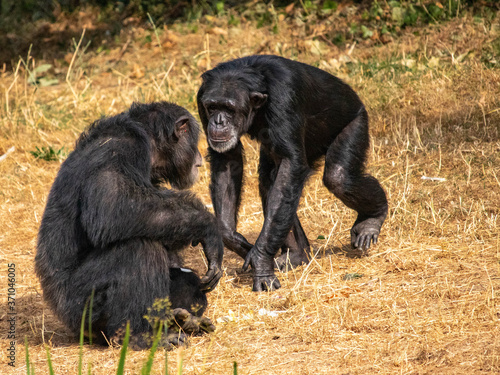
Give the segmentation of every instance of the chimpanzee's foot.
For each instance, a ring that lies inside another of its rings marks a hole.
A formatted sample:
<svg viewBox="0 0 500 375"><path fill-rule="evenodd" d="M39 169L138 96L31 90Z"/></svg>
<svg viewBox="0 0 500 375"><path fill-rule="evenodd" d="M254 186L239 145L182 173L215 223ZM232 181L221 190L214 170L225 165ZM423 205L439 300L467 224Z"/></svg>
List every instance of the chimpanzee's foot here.
<svg viewBox="0 0 500 375"><path fill-rule="evenodd" d="M172 311L173 319L168 325L166 334L163 335L159 345L169 350L171 350L179 346L188 346L188 342L189 336L199 336L206 332L213 332L215 328L210 319L205 317L198 317L191 314L186 310L181 308L177 308Z"/></svg>
<svg viewBox="0 0 500 375"><path fill-rule="evenodd" d="M309 253L310 249L310 245L308 240L297 216L295 213L294 222L291 231L289 232L281 249L282 254L274 260L276 268L277 268L282 272L286 272L303 264L309 263L310 259Z"/></svg>
<svg viewBox="0 0 500 375"><path fill-rule="evenodd" d="M163 347L167 350L172 350L180 346L188 347L188 336L182 331L169 330L162 338L159 344L159 346Z"/></svg>
<svg viewBox="0 0 500 375"><path fill-rule="evenodd" d="M310 259L307 253L304 249L289 249L286 251L282 250L282 254L275 259L275 264L278 269L282 272L286 272L299 266L303 264L309 263Z"/></svg>
<svg viewBox="0 0 500 375"><path fill-rule="evenodd" d="M189 336L199 336L203 334L215 331L215 327L209 318L205 317L198 317L181 308L176 308L171 311L170 319L166 325L166 333L165 330L158 345L167 349L171 350L178 346L187 346L188 342ZM134 350L141 350L150 348L155 340L155 334L150 331L142 334L137 334L131 333L129 345ZM116 343L122 345L125 334L124 329L119 329L111 339L111 343Z"/></svg>
<svg viewBox="0 0 500 375"><path fill-rule="evenodd" d="M370 247L371 243L375 244L377 243L380 230L385 218L385 216L382 218L369 218L362 220L357 219L351 230L351 243L353 247L365 251Z"/></svg>
<svg viewBox="0 0 500 375"><path fill-rule="evenodd" d="M215 328L210 319L205 317L198 317L191 314L186 310L181 308L177 308L172 311L173 319L168 325L166 334L164 334L160 342L160 345L168 350L172 350L179 346L188 346L188 342L189 336L199 336L206 332L213 332Z"/></svg>
<svg viewBox="0 0 500 375"><path fill-rule="evenodd" d="M209 333L215 331L215 327L212 323L210 319L206 317L198 317L189 313L187 310L181 308L177 308L172 311L174 319L170 325L169 329L178 330L183 332L188 335L200 335L204 333Z"/></svg>
<svg viewBox="0 0 500 375"><path fill-rule="evenodd" d="M177 329L172 329L168 328L166 333L163 333L158 344L160 347L164 347L165 349L170 350L174 349L179 346L188 346L188 336L184 332ZM147 332L142 334L130 336L129 347L134 350L145 350L150 349L154 342L156 337L152 332ZM116 336L112 338L111 343L116 344L123 345L123 334L120 338Z"/></svg>

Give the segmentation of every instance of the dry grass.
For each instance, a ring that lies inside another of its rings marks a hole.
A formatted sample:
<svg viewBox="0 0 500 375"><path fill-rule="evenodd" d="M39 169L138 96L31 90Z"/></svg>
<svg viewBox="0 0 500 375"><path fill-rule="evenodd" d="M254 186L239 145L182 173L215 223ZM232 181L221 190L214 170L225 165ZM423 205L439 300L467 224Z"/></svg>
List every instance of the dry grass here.
<svg viewBox="0 0 500 375"><path fill-rule="evenodd" d="M500 222L500 72L480 63L481 50L499 35L499 24L488 27L467 17L439 27L429 26L422 37L408 34L385 46L357 46L350 51L324 45L319 56L304 29L281 22L279 35L249 23L229 28L220 20L213 21L219 29L201 24L195 34L182 25L159 31L160 48L153 32L151 44L142 42L149 31L136 27L121 39L129 41L105 53L84 53L82 47L65 62L51 62L62 83L39 89L27 83L27 69L22 63L0 77L0 156L14 145L16 150L0 162L0 254L1 264L0 285L6 290L7 263L17 264L17 368L6 367L7 338L2 328L0 373L25 374L22 339L27 336L37 375L47 373L44 343L50 346L56 374L75 374L78 362L78 345L43 303L33 266L36 236L48 192L60 163L35 160L29 151L42 146L72 148L77 135L94 119L123 111L134 101L171 100L196 113L195 98L201 72L220 61L257 52L278 53L320 66L345 79L360 93L371 113L372 143L369 171L383 183L390 201L390 211L379 244L367 254L354 254L347 245L354 214L323 188L319 174L310 179L298 212L316 254L310 265L279 275L282 288L274 293L251 293L251 274L239 272L243 261L228 252L224 262L225 275L209 299L208 317L219 321L215 334L191 340L190 348L169 352L169 366L172 372L183 355L185 374L230 374L233 360L238 363L240 374L335 374L408 373L412 374L500 373ZM238 230L254 241L263 223L256 178L257 145L246 140L247 177ZM95 375L115 372L120 348L84 348L84 363L91 362ZM129 352L126 365L128 375L138 372L148 353ZM194 191L209 205L207 164ZM187 250L191 264L203 272L199 249ZM3 291L0 312L2 327L7 327L6 300ZM164 355L162 351L157 356L153 373L162 373ZM343 275L356 272L364 276L354 280L343 280ZM277 316L259 315L258 310L280 311ZM42 63L32 59L27 64L30 70ZM423 180L421 176L446 178L445 181ZM469 56L461 62L455 59L467 51Z"/></svg>

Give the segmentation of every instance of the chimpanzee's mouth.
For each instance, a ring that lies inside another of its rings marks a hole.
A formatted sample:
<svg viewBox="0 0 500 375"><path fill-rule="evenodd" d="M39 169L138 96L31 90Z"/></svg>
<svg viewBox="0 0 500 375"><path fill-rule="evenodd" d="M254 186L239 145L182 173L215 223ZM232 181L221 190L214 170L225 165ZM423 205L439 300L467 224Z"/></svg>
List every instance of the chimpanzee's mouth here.
<svg viewBox="0 0 500 375"><path fill-rule="evenodd" d="M229 141L230 141L231 137L221 138L219 138L211 137L210 140L212 143L225 143Z"/></svg>
<svg viewBox="0 0 500 375"><path fill-rule="evenodd" d="M238 141L238 138L230 136L228 137L219 137L215 138L213 137L209 137L209 144L211 148L220 153L223 153L233 148L237 145Z"/></svg>

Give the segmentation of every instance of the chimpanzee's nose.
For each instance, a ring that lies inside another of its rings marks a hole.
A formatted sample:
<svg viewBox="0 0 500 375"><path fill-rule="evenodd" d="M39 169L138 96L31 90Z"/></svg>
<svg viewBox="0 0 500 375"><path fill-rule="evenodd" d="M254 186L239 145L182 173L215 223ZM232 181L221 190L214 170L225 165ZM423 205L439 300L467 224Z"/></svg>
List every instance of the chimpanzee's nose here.
<svg viewBox="0 0 500 375"><path fill-rule="evenodd" d="M222 125L223 119L223 117L221 113L218 113L216 116L215 121L217 125Z"/></svg>

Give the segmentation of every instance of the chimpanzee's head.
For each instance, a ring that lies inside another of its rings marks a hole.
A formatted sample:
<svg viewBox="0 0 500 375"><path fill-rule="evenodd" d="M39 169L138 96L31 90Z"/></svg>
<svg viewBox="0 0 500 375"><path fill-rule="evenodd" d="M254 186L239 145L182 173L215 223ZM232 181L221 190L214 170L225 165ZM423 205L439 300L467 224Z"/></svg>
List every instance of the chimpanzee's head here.
<svg viewBox="0 0 500 375"><path fill-rule="evenodd" d="M143 123L152 139L151 172L151 180L155 183L163 181L169 182L175 189L185 189L191 187L196 181L198 177L198 169L202 163L202 158L197 146L199 137L199 125L190 113L182 107L168 102L156 102L148 104L134 103L129 111L130 118Z"/></svg>
<svg viewBox="0 0 500 375"><path fill-rule="evenodd" d="M217 152L223 153L235 147L238 143L240 137L247 132L252 124L256 111L266 103L267 95L264 91L263 78L256 72L247 68L242 68L237 70L225 71L224 66L220 65L214 69L203 74L203 83L198 93L198 110L207 138L209 146Z"/></svg>

